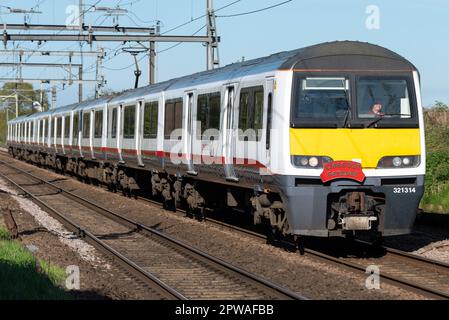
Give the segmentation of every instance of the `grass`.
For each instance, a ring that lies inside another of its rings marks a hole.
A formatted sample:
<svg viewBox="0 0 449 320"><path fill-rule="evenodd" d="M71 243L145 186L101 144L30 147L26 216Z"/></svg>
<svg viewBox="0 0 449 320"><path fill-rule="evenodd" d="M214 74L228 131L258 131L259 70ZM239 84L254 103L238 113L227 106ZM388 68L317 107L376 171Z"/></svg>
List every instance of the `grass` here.
<svg viewBox="0 0 449 320"><path fill-rule="evenodd" d="M1 240L5 240L9 239L9 234L7 230L0 226L0 242Z"/></svg>
<svg viewBox="0 0 449 320"><path fill-rule="evenodd" d="M428 212L441 213L449 213L449 185L444 187L443 187L441 191L435 194L425 194L421 202L422 209Z"/></svg>
<svg viewBox="0 0 449 320"><path fill-rule="evenodd" d="M441 213L449 213L449 146L447 143L449 136L449 110L446 106L445 108L435 108L425 111L425 126L427 161L425 193L420 206L424 210L428 212Z"/></svg>
<svg viewBox="0 0 449 320"><path fill-rule="evenodd" d="M36 266L37 262L35 257L17 241L9 240L8 232L0 226L0 299L41 300L50 300L71 299L71 295L61 287L66 277L64 269L41 260L39 262L42 271L39 272Z"/></svg>

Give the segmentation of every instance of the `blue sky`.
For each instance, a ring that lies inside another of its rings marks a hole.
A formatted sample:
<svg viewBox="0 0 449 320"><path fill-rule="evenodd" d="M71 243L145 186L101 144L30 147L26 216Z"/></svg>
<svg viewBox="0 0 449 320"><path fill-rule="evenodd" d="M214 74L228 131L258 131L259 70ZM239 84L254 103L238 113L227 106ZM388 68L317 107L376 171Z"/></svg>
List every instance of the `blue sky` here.
<svg viewBox="0 0 449 320"><path fill-rule="evenodd" d="M244 56L246 60L281 51L294 49L326 41L343 40L355 40L371 42L389 48L410 60L421 72L423 102L426 107L437 100L449 103L449 42L447 38L449 27L449 1L445 0L337 0L294 0L276 8L244 16L217 18L217 26L221 41L219 49L221 66L240 60ZM206 0L102 0L97 6L114 6L118 4L134 13L130 18L122 15L119 19L120 24L150 26L157 20L162 22L161 32L205 14ZM205 48L200 44L183 44L158 55L157 77L159 81L204 70L206 65ZM117 43L101 43L109 53L104 72L108 82L107 89L120 90L132 87L134 83L134 67L131 55L124 53L114 56L112 49L117 48ZM67 17L66 6L78 4L78 0L0 0L0 6L19 8L30 8L40 3L38 9L44 13L31 16L31 23L64 24ZM219 15L228 15L256 10L279 3L285 0L242 0L216 13ZM77 86L66 86L65 90L58 89L58 106L77 101ZM369 16L366 11L371 4L379 8L380 28L371 30L366 27L366 21ZM200 19L170 33L174 35L191 35L205 24L205 19ZM60 77L65 74L60 71L44 69L34 70L26 69L24 76ZM90 12L85 16L86 23L112 25L112 18L103 16L97 12ZM0 23L12 23L23 22L23 14L6 14L7 8L1 8ZM41 49L53 50L70 48L79 49L78 44L60 43L46 43ZM140 85L147 84L147 59L143 59L140 64L143 71ZM214 0L214 8L220 8L236 0ZM93 84L85 86L85 97L93 95ZM37 48L35 43L24 42L15 44L27 48ZM166 49L173 44L161 43L156 46L158 51ZM11 62L18 58L0 56L0 61ZM89 58L84 58L86 69L95 61ZM10 69L1 69L0 74L2 78ZM93 4L98 0L85 0L85 4ZM38 58L31 58L29 62L43 62ZM87 73L84 78L93 77L95 73ZM65 62L64 58L54 58L54 61ZM9 43L8 49L12 49L13 43ZM8 76L14 76L13 70ZM119 71L111 69L125 69Z"/></svg>

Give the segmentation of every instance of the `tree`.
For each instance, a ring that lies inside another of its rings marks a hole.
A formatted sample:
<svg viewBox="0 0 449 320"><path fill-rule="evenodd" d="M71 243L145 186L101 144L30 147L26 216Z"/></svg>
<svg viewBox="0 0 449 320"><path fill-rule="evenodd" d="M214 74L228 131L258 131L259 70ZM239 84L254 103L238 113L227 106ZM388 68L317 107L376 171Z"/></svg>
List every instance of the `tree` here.
<svg viewBox="0 0 449 320"><path fill-rule="evenodd" d="M433 109L441 111L449 111L449 109L448 105L443 102L439 101L435 101L435 103L433 107L431 108Z"/></svg>
<svg viewBox="0 0 449 320"><path fill-rule="evenodd" d="M44 109L48 109L48 97L46 92L42 92L34 89L32 84L28 83L5 83L0 91L0 96L6 96L18 93L19 109L19 115L34 113L32 107L34 102L39 102ZM9 99L5 101L10 107L13 106L15 110L15 99Z"/></svg>
<svg viewBox="0 0 449 320"><path fill-rule="evenodd" d="M24 115L31 114L37 111L33 106L37 101L42 106L44 110L48 109L48 97L46 93L34 89L32 84L28 83L5 83L0 90L0 96L8 96L18 94L18 111L19 115ZM6 107L14 111L9 113L10 119L15 116L16 103L15 98L0 98L0 143L4 143L6 140Z"/></svg>

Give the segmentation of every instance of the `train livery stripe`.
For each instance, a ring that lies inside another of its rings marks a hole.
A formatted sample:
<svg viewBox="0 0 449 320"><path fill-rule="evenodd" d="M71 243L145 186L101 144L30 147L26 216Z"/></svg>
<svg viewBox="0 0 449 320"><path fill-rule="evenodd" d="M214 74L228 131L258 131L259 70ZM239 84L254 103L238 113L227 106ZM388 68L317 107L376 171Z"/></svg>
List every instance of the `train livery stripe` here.
<svg viewBox="0 0 449 320"><path fill-rule="evenodd" d="M421 155L420 138L420 129L407 129L403 128L399 129L366 129L298 129L290 128L290 155L322 156L326 156L330 157L334 160L352 160L357 159L361 160L362 168L376 168L379 160L384 156L407 155Z"/></svg>
<svg viewBox="0 0 449 320"><path fill-rule="evenodd" d="M142 150L141 153L144 156L155 156L161 158L171 158L172 156L178 159L187 159L189 155L183 154L179 154L161 151L146 150ZM225 158L221 156L213 156L201 155L194 154L192 157L194 162L199 163L204 163L225 164ZM266 166L258 161L253 159L241 158L233 158L233 164L237 166L250 166L260 168L266 168ZM103 147L93 147L94 151L98 151L110 153L119 153L119 150L117 148ZM122 154L133 155L137 155L137 150L133 149L122 149ZM90 150L90 147L82 147L83 149Z"/></svg>

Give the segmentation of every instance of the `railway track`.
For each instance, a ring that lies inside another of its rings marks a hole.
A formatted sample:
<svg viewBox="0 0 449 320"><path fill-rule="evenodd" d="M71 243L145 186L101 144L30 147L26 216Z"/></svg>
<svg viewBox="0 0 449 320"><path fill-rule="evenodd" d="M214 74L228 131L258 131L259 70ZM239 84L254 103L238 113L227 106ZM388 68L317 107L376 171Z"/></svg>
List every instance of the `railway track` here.
<svg viewBox="0 0 449 320"><path fill-rule="evenodd" d="M308 256L339 267L343 266L354 271L366 274L367 267L373 265L379 267L381 280L403 288L426 296L435 299L449 299L449 264L447 264L415 255L402 251L386 247L381 247L382 253L377 250L376 254L372 256L366 255L363 257L337 256L331 253L325 253L322 249L314 250L305 247L305 252ZM219 220L210 218L206 215L204 221L223 229L227 229L249 237L254 240L266 243L268 241L266 236L260 233L233 225ZM360 251L373 252L373 248L369 243L358 241L357 245L362 247ZM137 200L141 201L162 207L162 203L150 199L138 197ZM176 214L181 215L186 215L185 210L177 209Z"/></svg>
<svg viewBox="0 0 449 320"><path fill-rule="evenodd" d="M319 249L314 250L305 246L304 251L306 255L337 266L343 266L352 270L358 271L364 274L369 266L375 266L379 267L380 275L380 279L389 283L400 287L423 295L433 299L449 299L449 264L423 257L403 251L385 246L379 247L375 247L370 243L358 240L353 240L352 243L346 241L346 245L353 248L358 247L357 252L362 253L356 257L346 256L337 256L331 253L326 253ZM216 226L234 231L258 241L265 243L269 242L266 236L260 233L234 226L216 219L205 218L206 222ZM275 241L270 243L283 247L289 243L280 243Z"/></svg>
<svg viewBox="0 0 449 320"><path fill-rule="evenodd" d="M113 212L39 177L4 160L0 160L1 176L15 186L69 228L121 264L124 268L143 281L165 299L305 299L305 297L281 287L263 278L231 265L224 261L212 256L155 229L138 223Z"/></svg>

